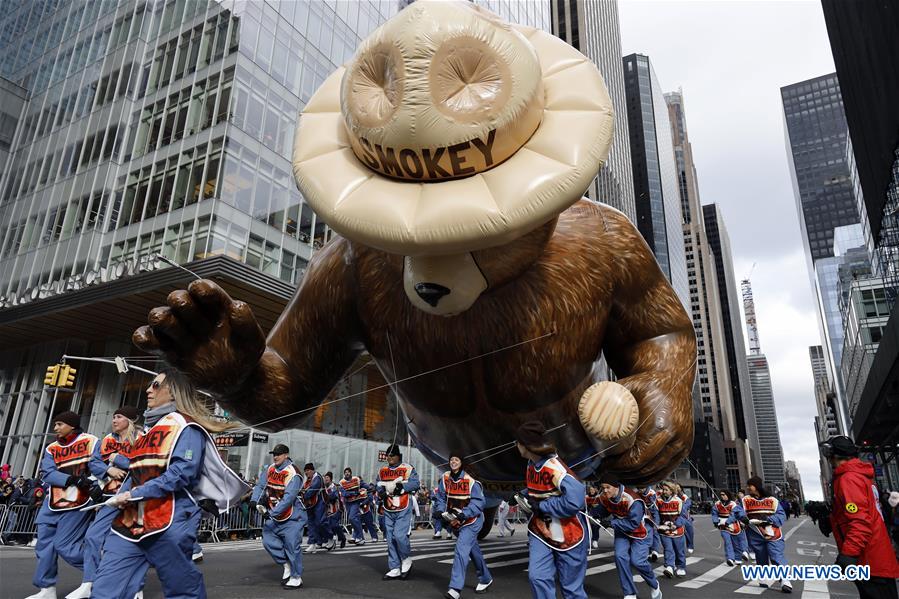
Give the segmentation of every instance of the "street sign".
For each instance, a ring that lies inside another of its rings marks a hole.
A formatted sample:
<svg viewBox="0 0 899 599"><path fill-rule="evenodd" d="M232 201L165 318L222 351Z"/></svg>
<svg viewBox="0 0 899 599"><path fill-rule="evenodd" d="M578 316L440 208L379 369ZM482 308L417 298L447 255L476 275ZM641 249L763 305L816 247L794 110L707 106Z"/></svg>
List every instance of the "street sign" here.
<svg viewBox="0 0 899 599"><path fill-rule="evenodd" d="M215 436L215 443L218 448L243 447L247 447L249 440L249 433L223 433Z"/></svg>
<svg viewBox="0 0 899 599"><path fill-rule="evenodd" d="M257 442L267 444L269 440L269 435L264 433L252 432L252 440L255 444Z"/></svg>

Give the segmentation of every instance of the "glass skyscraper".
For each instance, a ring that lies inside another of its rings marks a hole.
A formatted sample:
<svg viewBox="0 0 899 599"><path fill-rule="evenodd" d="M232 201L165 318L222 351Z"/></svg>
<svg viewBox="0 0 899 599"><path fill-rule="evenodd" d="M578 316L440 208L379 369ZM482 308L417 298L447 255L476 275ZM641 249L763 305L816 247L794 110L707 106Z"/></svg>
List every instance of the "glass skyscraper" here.
<svg viewBox="0 0 899 599"><path fill-rule="evenodd" d="M638 54L632 54L623 58L631 154L637 218L636 225L652 250L666 277L671 283L686 310L690 312L690 296L682 228L683 222L677 165L675 159L668 110L660 85L648 57Z"/></svg>
<svg viewBox="0 0 899 599"><path fill-rule="evenodd" d="M579 0L556 0L552 5L553 33L570 44L594 62L602 75L615 111L615 125L612 144L608 159L588 189L587 194L591 199L608 204L625 213L632 222L637 222L624 84L624 79L621 58L622 53L617 0L605 0L598 2Z"/></svg>
<svg viewBox="0 0 899 599"><path fill-rule="evenodd" d="M158 253L202 276L212 277L234 296L249 302L265 331L272 326L297 285L312 254L331 238L330 230L305 203L294 182L290 160L297 116L324 79L352 56L361 40L402 7L398 0L321 1L247 0L8 0L0 16L0 76L24 97L24 106L16 125L0 116L0 151L8 144L8 165L0 174L0 459L23 471L34 467L51 412L74 408L93 426L107 427L111 412L123 402L141 405L145 380L133 372L123 376L97 364L79 368L76 393L48 393L41 384L45 368L63 356L134 356L129 334L171 290L185 286L193 277L156 259ZM319 430L379 438L395 435L395 427L378 422L362 409L335 410L316 415L311 422ZM510 20L550 30L549 2L488 0L480 3ZM375 376L370 366L358 376Z"/></svg>

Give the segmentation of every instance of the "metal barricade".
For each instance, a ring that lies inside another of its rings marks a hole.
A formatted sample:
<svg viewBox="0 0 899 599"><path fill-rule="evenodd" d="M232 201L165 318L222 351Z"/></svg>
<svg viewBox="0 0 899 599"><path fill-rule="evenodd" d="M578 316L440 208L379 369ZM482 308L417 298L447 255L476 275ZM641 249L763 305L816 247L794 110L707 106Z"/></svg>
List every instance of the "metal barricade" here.
<svg viewBox="0 0 899 599"><path fill-rule="evenodd" d="M4 545L13 541L28 542L37 535L37 530L35 522L39 509L24 505L13 505L11 506L1 506L6 508L0 515L0 538Z"/></svg>

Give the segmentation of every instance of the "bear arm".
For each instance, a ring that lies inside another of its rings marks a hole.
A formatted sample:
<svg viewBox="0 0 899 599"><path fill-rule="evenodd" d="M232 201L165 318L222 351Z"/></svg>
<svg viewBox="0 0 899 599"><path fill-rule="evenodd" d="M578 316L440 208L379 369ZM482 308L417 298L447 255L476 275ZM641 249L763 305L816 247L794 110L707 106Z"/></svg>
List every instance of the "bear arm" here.
<svg viewBox="0 0 899 599"><path fill-rule="evenodd" d="M308 410L318 406L361 352L358 333L360 329L355 305L356 287L351 265L347 257L351 255L348 242L340 237L336 237L312 257L301 285L269 334L266 349L256 367L240 390L225 397L223 403L244 421L252 423L278 419L258 426L263 430L276 431L296 425L308 414Z"/></svg>
<svg viewBox="0 0 899 599"><path fill-rule="evenodd" d="M602 468L618 473L628 483L649 483L671 472L689 452L693 435L691 391L694 379L696 344L692 323L642 237L624 215L612 209L602 208L606 234L601 237L611 249L614 263L615 290L604 349L609 365L619 378L617 382L630 390L639 405L639 426L634 445L626 452L606 459Z"/></svg>

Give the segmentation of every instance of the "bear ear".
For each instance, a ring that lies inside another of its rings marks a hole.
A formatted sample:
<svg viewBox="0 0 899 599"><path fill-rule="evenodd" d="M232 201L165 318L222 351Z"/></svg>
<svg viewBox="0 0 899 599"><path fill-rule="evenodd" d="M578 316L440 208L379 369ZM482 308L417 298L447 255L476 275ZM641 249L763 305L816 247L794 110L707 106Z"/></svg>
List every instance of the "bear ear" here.
<svg viewBox="0 0 899 599"><path fill-rule="evenodd" d="M489 248L472 252L472 256L488 283L488 288L494 289L503 285L516 278L543 254L548 243L554 232L559 217L555 217L532 231L504 245Z"/></svg>

